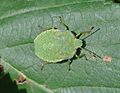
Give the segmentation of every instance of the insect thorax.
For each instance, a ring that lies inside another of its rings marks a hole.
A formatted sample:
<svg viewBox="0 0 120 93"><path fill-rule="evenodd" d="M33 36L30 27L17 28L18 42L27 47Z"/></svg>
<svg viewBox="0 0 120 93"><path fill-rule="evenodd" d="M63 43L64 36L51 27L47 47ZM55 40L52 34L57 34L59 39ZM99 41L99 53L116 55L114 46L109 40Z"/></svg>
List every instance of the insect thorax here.
<svg viewBox="0 0 120 93"><path fill-rule="evenodd" d="M81 47L82 45L82 40L76 39L75 40L75 47L76 49Z"/></svg>

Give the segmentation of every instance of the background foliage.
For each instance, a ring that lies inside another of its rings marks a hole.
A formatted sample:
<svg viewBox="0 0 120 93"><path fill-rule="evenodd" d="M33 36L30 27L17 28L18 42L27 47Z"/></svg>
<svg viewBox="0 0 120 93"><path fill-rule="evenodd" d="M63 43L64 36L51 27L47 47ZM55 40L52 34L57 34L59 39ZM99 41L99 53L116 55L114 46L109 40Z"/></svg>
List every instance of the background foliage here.
<svg viewBox="0 0 120 93"><path fill-rule="evenodd" d="M12 81L19 79L19 74L22 73L27 77L27 83L21 84L15 84L21 89L25 90L19 93L24 93L64 93L119 93L120 91L120 32L120 4L114 3L109 0L0 0L0 49L1 63L4 67L4 72L9 74ZM71 31L75 31L77 33L82 32L88 30L91 26L95 26L95 28L101 28L100 31L95 34L87 39L86 40L87 44L87 48L93 51L102 57L106 55L112 56L112 63L106 63L98 58L93 58L89 53L84 51L88 56L89 60L85 60L84 58L74 60L71 67L73 69L70 71L68 71L68 63L46 65L43 71L40 70L42 60L37 57L34 52L34 40L36 36L48 27L52 27L54 26L60 29L64 28L60 25L58 16L63 16L65 23L69 26ZM1 86L5 83L1 83L0 82ZM0 78L3 78L2 74Z"/></svg>

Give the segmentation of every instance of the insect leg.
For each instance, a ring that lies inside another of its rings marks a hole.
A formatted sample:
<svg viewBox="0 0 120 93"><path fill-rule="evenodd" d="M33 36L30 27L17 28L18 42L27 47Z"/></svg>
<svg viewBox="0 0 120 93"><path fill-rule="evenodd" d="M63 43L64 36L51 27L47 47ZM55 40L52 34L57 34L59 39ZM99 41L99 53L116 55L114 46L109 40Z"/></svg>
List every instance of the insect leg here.
<svg viewBox="0 0 120 93"><path fill-rule="evenodd" d="M58 29L55 27L48 27L42 30L44 31L52 29Z"/></svg>
<svg viewBox="0 0 120 93"><path fill-rule="evenodd" d="M77 58L82 58L83 57L87 60L88 60L86 54L80 54L82 55L77 56L79 55L76 55Z"/></svg>
<svg viewBox="0 0 120 93"><path fill-rule="evenodd" d="M75 36L77 37L75 38L79 38L81 35L85 34L89 34L94 28L95 27L91 27L88 31L81 32Z"/></svg>
<svg viewBox="0 0 120 93"><path fill-rule="evenodd" d="M44 66L47 64L53 64L53 63L45 61L43 61L41 65L41 70L43 70Z"/></svg>
<svg viewBox="0 0 120 93"><path fill-rule="evenodd" d="M73 61L74 60L69 59L69 64L68 62L69 67L68 69L70 72L71 68L71 65Z"/></svg>
<svg viewBox="0 0 120 93"><path fill-rule="evenodd" d="M61 16L59 16L60 20L60 22L64 27L65 25L66 30L69 30L69 28L64 22L64 21Z"/></svg>
<svg viewBox="0 0 120 93"><path fill-rule="evenodd" d="M44 63L42 63L41 68L42 71L44 67Z"/></svg>
<svg viewBox="0 0 120 93"><path fill-rule="evenodd" d="M43 70L43 69L46 64L50 64L44 61L41 66L41 70Z"/></svg>

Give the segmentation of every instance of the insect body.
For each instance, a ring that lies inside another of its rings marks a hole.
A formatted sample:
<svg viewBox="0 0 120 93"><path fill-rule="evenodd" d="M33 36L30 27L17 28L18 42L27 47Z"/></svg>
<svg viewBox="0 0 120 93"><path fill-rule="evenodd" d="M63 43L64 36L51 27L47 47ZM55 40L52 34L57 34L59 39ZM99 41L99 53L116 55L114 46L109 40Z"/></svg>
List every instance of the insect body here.
<svg viewBox="0 0 120 93"><path fill-rule="evenodd" d="M35 47L35 52L38 57L47 63L55 63L59 62L63 60L70 59L75 55L76 55L76 51L78 48L85 49L83 46L82 48L83 44L83 40L85 39L80 39L80 35L85 33L80 33L76 35L75 35L70 31L69 30L68 26L62 22L62 20L60 17L61 22L66 28L66 30L62 31L58 29L54 28L52 28L43 32L36 37L34 41ZM86 38L90 36L90 34L86 37L84 38ZM90 32L91 31L87 31L86 33ZM90 30L91 30L94 28L92 27ZM93 54L97 56L94 52ZM95 31L95 32L97 31L99 30L99 29ZM73 62L68 63L70 64ZM94 32L92 33L91 34L95 33Z"/></svg>
<svg viewBox="0 0 120 93"><path fill-rule="evenodd" d="M37 56L45 61L50 62L58 62L63 60L72 58L74 55L76 51L76 49L82 46L82 41L76 38L75 37L71 32L66 30L67 31L60 31L57 29L53 29L55 28L51 29L41 33L42 34L39 34L35 40L35 48L36 54Z"/></svg>

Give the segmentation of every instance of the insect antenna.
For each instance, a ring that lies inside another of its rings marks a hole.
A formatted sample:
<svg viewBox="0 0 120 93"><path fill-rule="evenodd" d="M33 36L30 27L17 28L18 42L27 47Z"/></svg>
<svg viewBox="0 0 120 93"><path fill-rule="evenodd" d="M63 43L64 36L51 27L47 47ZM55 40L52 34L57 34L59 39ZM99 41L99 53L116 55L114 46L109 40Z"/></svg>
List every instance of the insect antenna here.
<svg viewBox="0 0 120 93"><path fill-rule="evenodd" d="M102 59L102 57L93 52L86 48L82 48L85 50L93 54L94 57L98 57L98 58Z"/></svg>
<svg viewBox="0 0 120 93"><path fill-rule="evenodd" d="M101 29L99 28L95 30L95 31L83 38L83 40L89 37ZM93 28L92 27L92 29L93 29Z"/></svg>
<svg viewBox="0 0 120 93"><path fill-rule="evenodd" d="M101 59L102 59L102 57L93 52L88 49L84 47L82 47L83 49L93 54L93 56L97 57ZM89 37L101 29L99 28L97 29L93 32L82 39L83 40ZM91 28L91 29L92 30L94 27Z"/></svg>

